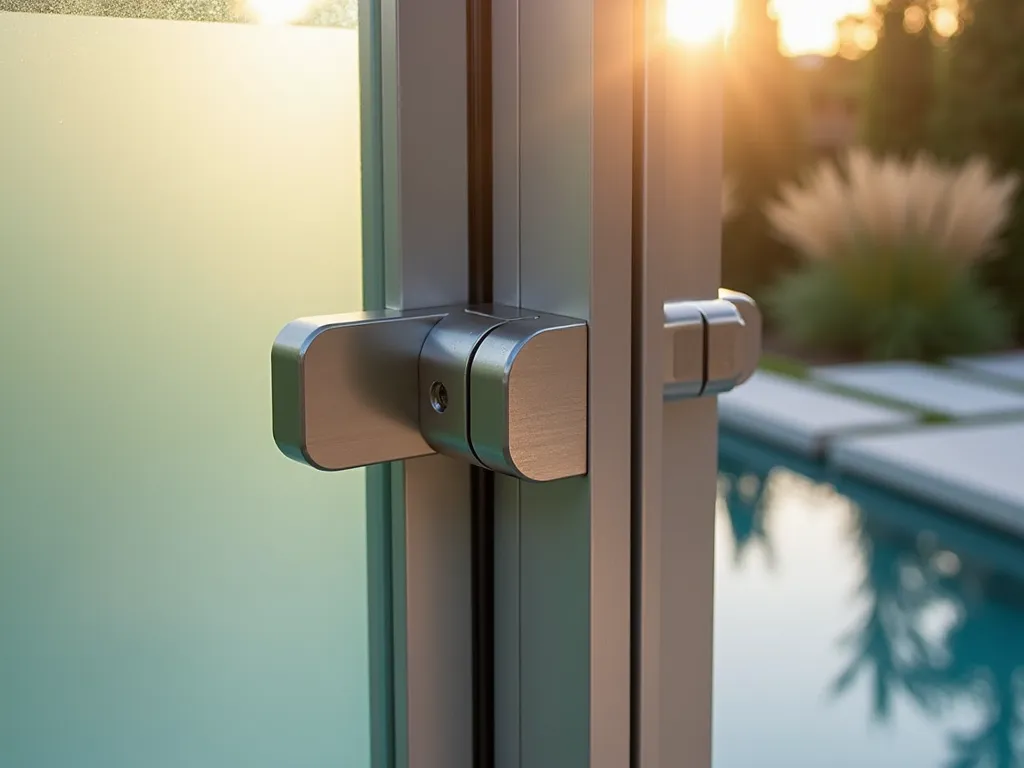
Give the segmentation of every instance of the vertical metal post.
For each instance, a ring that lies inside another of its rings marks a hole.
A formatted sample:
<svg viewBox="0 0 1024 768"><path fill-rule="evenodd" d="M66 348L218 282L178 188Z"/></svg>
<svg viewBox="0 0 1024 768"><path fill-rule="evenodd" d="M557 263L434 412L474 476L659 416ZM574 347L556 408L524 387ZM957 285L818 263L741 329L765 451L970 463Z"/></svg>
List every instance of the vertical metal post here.
<svg viewBox="0 0 1024 768"><path fill-rule="evenodd" d="M384 643L371 643L372 683L391 688L390 702L374 690L374 768L471 768L473 761L473 713L471 589L471 497L468 465L435 455L390 466L390 518L370 521L370 576L380 584L388 574L391 586L371 592L371 639ZM380 0L380 33L382 228L385 297L388 308L411 309L468 302L469 296L466 0Z"/></svg>
<svg viewBox="0 0 1024 768"><path fill-rule="evenodd" d="M633 0L494 0L495 301L584 318L590 325L590 449L588 477L540 485L498 479L496 506L496 732L498 765L504 768L621 768L629 763L630 682L630 293L633 19Z"/></svg>
<svg viewBox="0 0 1024 768"><path fill-rule="evenodd" d="M666 30L666 0L637 0L647 16L642 28L643 66L637 81L643 93L637 100L637 144L634 267L635 308L634 369L637 394L634 418L634 629L635 657L634 768L709 768L711 761L711 713L715 503L717 468L717 411L715 398L663 403L665 341L663 305L666 300L714 298L720 281L722 160L721 131L721 42L687 46L671 39Z"/></svg>

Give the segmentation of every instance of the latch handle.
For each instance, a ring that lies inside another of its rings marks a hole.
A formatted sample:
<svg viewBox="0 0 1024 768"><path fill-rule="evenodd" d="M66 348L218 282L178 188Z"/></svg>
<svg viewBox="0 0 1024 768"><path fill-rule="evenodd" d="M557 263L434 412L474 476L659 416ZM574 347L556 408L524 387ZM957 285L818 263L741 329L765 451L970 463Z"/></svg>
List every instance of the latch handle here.
<svg viewBox="0 0 1024 768"><path fill-rule="evenodd" d="M372 311L349 314L303 318L287 324L274 342L271 357L273 428L275 442L286 456L320 470L334 471L434 454L420 432L417 404L419 352L431 329L446 315L443 311L414 312Z"/></svg>
<svg viewBox="0 0 1024 768"><path fill-rule="evenodd" d="M272 351L274 439L287 456L321 470L335 471L441 452L524 480L545 481L587 474L587 325L581 320L499 306L470 308L458 307L412 312L369 312L295 320L279 334Z"/></svg>

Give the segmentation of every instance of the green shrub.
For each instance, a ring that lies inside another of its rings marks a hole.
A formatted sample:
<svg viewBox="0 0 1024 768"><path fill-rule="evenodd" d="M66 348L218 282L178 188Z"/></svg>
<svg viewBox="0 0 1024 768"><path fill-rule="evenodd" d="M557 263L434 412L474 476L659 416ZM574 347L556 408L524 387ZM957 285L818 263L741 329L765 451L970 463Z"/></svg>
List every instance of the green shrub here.
<svg viewBox="0 0 1024 768"><path fill-rule="evenodd" d="M1018 183L1014 177L994 178L986 163L975 158L959 168L947 167L922 154L911 162L876 159L863 150L853 150L842 167L822 162L802 184L786 184L779 199L765 210L777 236L796 250L803 262L801 268L780 280L768 297L768 308L783 333L799 344L876 359L929 358L986 351L1007 345L1011 334L1011 319L994 295L978 281L975 266L996 251L998 235L1006 223Z"/></svg>

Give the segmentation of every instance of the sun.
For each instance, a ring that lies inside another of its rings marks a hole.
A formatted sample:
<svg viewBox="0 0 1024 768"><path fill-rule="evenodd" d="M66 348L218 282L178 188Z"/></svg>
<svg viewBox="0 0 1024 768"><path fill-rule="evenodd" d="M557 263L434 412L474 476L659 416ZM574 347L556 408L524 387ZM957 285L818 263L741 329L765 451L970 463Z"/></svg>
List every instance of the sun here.
<svg viewBox="0 0 1024 768"><path fill-rule="evenodd" d="M262 24L289 24L300 20L306 15L312 4L312 0L245 0L246 7L256 18Z"/></svg>
<svg viewBox="0 0 1024 768"><path fill-rule="evenodd" d="M728 36L735 22L735 0L666 0L666 21L669 33L672 37L685 43L701 45L724 39Z"/></svg>
<svg viewBox="0 0 1024 768"><path fill-rule="evenodd" d="M865 17L871 15L877 0L771 0L770 14L778 20L779 26L780 48L786 55L797 56L808 54L832 55L840 49L839 21L847 17Z"/></svg>

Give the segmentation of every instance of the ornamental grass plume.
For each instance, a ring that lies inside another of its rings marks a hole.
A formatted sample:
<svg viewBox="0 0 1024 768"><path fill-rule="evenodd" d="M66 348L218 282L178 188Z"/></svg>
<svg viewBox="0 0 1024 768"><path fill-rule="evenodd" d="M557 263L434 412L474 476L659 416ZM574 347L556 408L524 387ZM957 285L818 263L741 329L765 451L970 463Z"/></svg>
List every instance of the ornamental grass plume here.
<svg viewBox="0 0 1024 768"><path fill-rule="evenodd" d="M853 149L840 164L823 161L801 181L787 184L766 208L766 216L776 236L795 250L803 262L799 270L780 280L768 302L784 333L803 345L874 358L911 357L926 358L988 350L1007 344L1010 328L1008 314L976 278L974 266L998 252L1000 234L1008 222L1020 181L1015 175L997 176L985 159L975 157L960 166L947 165L924 153L909 161L875 157L863 149Z"/></svg>
<svg viewBox="0 0 1024 768"><path fill-rule="evenodd" d="M838 259L853 240L865 238L890 245L927 240L937 253L970 264L993 254L999 234L1006 225L1019 184L1017 176L997 177L983 158L973 158L960 167L945 165L922 152L910 164L891 158L875 158L866 150L860 148L849 151L843 168L827 161L820 163L803 182L790 182L782 188L780 199L769 204L765 213L777 235L806 259Z"/></svg>

